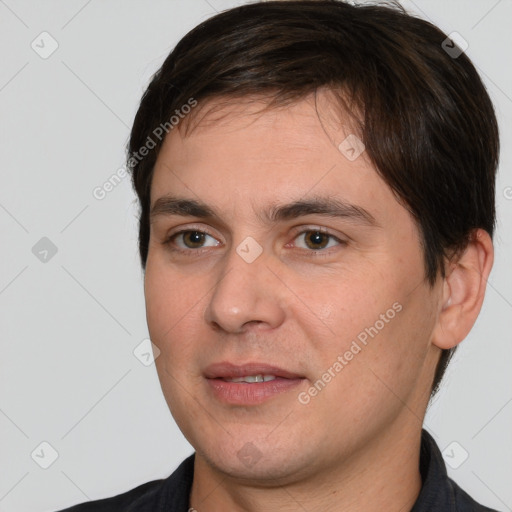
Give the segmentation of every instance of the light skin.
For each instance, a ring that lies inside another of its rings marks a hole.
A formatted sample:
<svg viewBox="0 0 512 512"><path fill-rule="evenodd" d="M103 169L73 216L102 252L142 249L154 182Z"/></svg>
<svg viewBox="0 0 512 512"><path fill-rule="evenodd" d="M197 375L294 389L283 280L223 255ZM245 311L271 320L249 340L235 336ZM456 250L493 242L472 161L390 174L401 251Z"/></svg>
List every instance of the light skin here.
<svg viewBox="0 0 512 512"><path fill-rule="evenodd" d="M468 334L480 311L493 259L493 244L487 232L479 229L466 251L447 267L447 278L439 278L432 289L425 280L423 255L415 222L375 170L365 151L352 162L337 147L352 132L348 118L338 121L332 114L332 97L320 93L316 106L313 95L286 107L253 114L265 104L238 101L204 117L188 135L177 129L169 133L159 154L151 186L151 204L168 195L206 204L216 215L211 217L159 213L152 218L145 282L147 319L152 342L162 350L156 364L164 396L180 429L196 451L190 506L199 512L236 511L409 511L420 492L419 455L421 428L440 351L455 346ZM241 364L253 361L270 363L305 377L298 387L254 406L227 405L214 398L204 376L205 367L220 360ZM363 208L375 218L374 226L357 217L335 217L316 213L272 220L264 216L271 207L313 198L335 198ZM349 348L363 330L374 325L397 302L402 308L378 332L307 405L298 400ZM249 264L235 249L249 236L261 246L262 254ZM237 453L250 442L259 460L249 465ZM207 232L203 238L192 237L190 231ZM328 235L314 235L321 227ZM173 237L181 229L190 232ZM216 100L197 108L214 105Z"/></svg>

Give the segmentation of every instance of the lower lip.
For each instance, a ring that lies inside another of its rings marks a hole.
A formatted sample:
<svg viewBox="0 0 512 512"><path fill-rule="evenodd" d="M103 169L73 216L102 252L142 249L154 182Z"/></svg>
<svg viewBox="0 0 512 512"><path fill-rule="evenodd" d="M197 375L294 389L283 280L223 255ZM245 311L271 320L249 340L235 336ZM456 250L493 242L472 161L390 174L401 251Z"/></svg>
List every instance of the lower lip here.
<svg viewBox="0 0 512 512"><path fill-rule="evenodd" d="M272 397L286 392L295 388L306 379L300 378L293 379L277 378L270 381L253 383L239 382L230 382L217 378L209 378L207 381L215 396L222 401L230 404L241 405L252 405L259 404Z"/></svg>

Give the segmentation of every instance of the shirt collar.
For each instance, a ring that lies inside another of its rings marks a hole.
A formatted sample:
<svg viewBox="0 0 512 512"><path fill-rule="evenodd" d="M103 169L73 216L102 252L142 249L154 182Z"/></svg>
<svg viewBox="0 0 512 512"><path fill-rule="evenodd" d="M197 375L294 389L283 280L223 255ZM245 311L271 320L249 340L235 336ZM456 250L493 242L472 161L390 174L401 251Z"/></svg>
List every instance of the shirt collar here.
<svg viewBox="0 0 512 512"><path fill-rule="evenodd" d="M441 452L433 438L426 430L422 428L420 455L420 471L422 482L422 486L419 496L410 512L416 512L441 511L454 512L458 510L457 504L456 485L449 479ZM182 462L176 470L167 480L168 490L165 501L162 505L161 511L170 510L187 512L189 508L189 498L192 486L194 467L194 453Z"/></svg>
<svg viewBox="0 0 512 512"><path fill-rule="evenodd" d="M442 455L436 443L431 435L424 429L422 429L420 454L420 472L422 480L422 487L419 496L410 512L424 512L434 510L445 511L449 512L457 510L454 492L451 481L448 476Z"/></svg>

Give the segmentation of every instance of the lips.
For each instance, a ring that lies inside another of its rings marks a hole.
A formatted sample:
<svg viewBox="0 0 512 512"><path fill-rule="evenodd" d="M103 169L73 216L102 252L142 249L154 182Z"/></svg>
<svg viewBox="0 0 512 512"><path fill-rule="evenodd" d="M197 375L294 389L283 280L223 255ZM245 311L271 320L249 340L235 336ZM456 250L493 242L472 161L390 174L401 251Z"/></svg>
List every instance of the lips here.
<svg viewBox="0 0 512 512"><path fill-rule="evenodd" d="M303 376L276 366L254 362L241 365L237 365L227 362L220 362L208 366L204 372L205 377L209 379L225 379L238 378L247 376L264 375L272 375L278 378L289 379L300 379L305 377Z"/></svg>
<svg viewBox="0 0 512 512"><path fill-rule="evenodd" d="M212 396L222 404L230 406L257 406L280 395L291 397L290 393L304 383L305 377L297 373L272 365L254 362L241 365L237 365L227 362L220 362L209 366L204 370L205 381Z"/></svg>

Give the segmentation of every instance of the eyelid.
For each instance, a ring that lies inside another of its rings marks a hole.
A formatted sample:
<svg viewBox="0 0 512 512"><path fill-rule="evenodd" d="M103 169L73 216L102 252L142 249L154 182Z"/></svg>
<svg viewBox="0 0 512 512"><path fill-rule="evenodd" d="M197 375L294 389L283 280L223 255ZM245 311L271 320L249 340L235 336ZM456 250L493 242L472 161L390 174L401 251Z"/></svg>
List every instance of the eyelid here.
<svg viewBox="0 0 512 512"><path fill-rule="evenodd" d="M297 236L306 232L319 232L330 236L340 242L345 242L349 241L344 239L349 238L330 229L323 226L315 225L302 225L292 229L292 236L294 240Z"/></svg>
<svg viewBox="0 0 512 512"><path fill-rule="evenodd" d="M203 225L199 224L195 225L196 224L187 225L181 225L175 228L169 232L166 236L166 240L169 240L176 235L181 234L185 232L196 231L206 234L216 239L217 239L217 236L213 234L211 230Z"/></svg>
<svg viewBox="0 0 512 512"><path fill-rule="evenodd" d="M317 231L331 236L341 242L344 242L337 234L333 233L330 229L323 226L315 225L300 225L292 228L292 235L294 239L300 234L311 231ZM191 231L198 231L207 234L213 238L217 238L209 229L209 228L202 224L194 224L188 225L189 224L179 226L166 235L166 240L168 240L174 236L181 233Z"/></svg>

